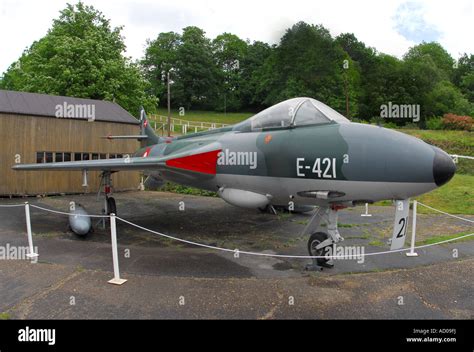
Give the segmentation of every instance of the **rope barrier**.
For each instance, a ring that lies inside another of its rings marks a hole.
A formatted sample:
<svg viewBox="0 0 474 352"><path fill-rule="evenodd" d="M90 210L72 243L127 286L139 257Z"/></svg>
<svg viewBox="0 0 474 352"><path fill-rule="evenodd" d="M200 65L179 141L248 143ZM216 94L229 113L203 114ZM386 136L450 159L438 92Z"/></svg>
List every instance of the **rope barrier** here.
<svg viewBox="0 0 474 352"><path fill-rule="evenodd" d="M395 250L358 254L360 255L353 254L340 256L307 256L295 255L275 254L258 252L244 251L237 249L224 248L200 243L183 239L155 231L136 224L122 218L116 216L116 219L137 228L157 235L163 237L180 242L200 247L227 252L233 253L264 257L284 258L291 259L339 259L356 258L403 252L411 250L413 248L404 248ZM96 218L109 218L109 215L91 215L70 213L58 211L31 204L30 206L43 211L69 216L82 216ZM414 247L413 249L419 249L447 243L469 237L474 236L474 232L454 238L433 243ZM473 220L466 219L452 214L447 213L418 202L421 205L438 212L462 220L470 222L474 222ZM5 207L14 207L24 206L24 204L19 204L15 205L5 205Z"/></svg>
<svg viewBox="0 0 474 352"><path fill-rule="evenodd" d="M470 156L456 155L450 155L454 158L462 158L467 159L474 160L474 157Z"/></svg>
<svg viewBox="0 0 474 352"><path fill-rule="evenodd" d="M14 204L10 205L0 205L0 207L6 207L4 208L11 207L24 207L24 204Z"/></svg>
<svg viewBox="0 0 474 352"><path fill-rule="evenodd" d="M54 213L64 215L71 216L71 215L75 216L79 216L95 218L108 218L111 216L107 215L94 215L84 214L68 213L54 210L46 208L41 207L36 205L30 204L30 206L38 209Z"/></svg>
<svg viewBox="0 0 474 352"><path fill-rule="evenodd" d="M218 247L199 243L183 239L168 235L143 227L121 218L117 216L117 219L130 225L148 232L177 241L201 247L228 252L251 255L256 256L298 259L347 259L347 256L306 256L294 255L272 254L267 253L243 251L236 249L232 250L232 249ZM358 258L367 256L371 256L394 253L407 251L411 248L404 248L402 249L370 253L366 253L358 255L350 255L350 257ZM436 245L451 242L460 239L469 237L474 235L472 232L471 234L463 235L456 238L446 240L430 244L418 246L415 249L425 248Z"/></svg>
<svg viewBox="0 0 474 352"><path fill-rule="evenodd" d="M424 204L418 201L418 205L419 204L427 208L445 215L465 221L472 223L474 223L474 220L472 220L464 218L451 214L445 212L434 208Z"/></svg>

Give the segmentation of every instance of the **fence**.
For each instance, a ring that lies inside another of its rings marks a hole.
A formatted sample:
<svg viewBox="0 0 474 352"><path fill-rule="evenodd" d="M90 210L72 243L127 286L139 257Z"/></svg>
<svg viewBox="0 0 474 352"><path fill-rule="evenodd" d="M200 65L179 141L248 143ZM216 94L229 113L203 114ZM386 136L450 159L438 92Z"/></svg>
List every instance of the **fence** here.
<svg viewBox="0 0 474 352"><path fill-rule="evenodd" d="M170 128L171 132L175 132L185 134L190 133L194 133L211 130L224 127L230 126L230 124L218 123L213 122L195 121L181 119L171 117L171 123ZM168 123L168 117L161 115L149 115L149 121L154 129L158 131L160 130L164 131Z"/></svg>

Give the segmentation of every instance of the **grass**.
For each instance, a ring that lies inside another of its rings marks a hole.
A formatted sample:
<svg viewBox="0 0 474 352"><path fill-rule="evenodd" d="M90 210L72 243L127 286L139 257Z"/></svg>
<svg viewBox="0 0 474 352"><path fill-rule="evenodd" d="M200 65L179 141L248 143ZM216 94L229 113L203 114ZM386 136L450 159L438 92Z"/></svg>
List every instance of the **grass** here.
<svg viewBox="0 0 474 352"><path fill-rule="evenodd" d="M474 133L466 131L429 130L415 130L403 129L399 131L417 137L428 143L438 147L450 154L464 155L469 156L474 156ZM474 175L474 162L471 160L463 159L459 159L457 166L457 174L467 174Z"/></svg>
<svg viewBox="0 0 474 352"><path fill-rule="evenodd" d="M0 312L0 320L7 320L11 319L11 315L10 314L6 312L2 312L1 314Z"/></svg>
<svg viewBox="0 0 474 352"><path fill-rule="evenodd" d="M343 228L350 228L360 226L357 224L348 224L338 223L338 227ZM322 222L321 227L325 227L328 225L324 223L323 224Z"/></svg>
<svg viewBox="0 0 474 352"><path fill-rule="evenodd" d="M474 176L457 174L450 182L435 190L416 198L419 201L432 207L446 212L452 214L474 215ZM428 214L436 214L438 213L420 205L417 209L417 213ZM382 206L393 206L392 201L388 200L377 202L373 205Z"/></svg>
<svg viewBox="0 0 474 352"><path fill-rule="evenodd" d="M385 246L385 243L381 242L383 241L378 240L374 240L370 242L369 241L368 245L373 246L381 247Z"/></svg>
<svg viewBox="0 0 474 352"><path fill-rule="evenodd" d="M445 185L433 191L416 198L419 201L437 209L453 214L459 214L474 215L474 176L458 174L454 176L452 180ZM434 213L433 211L419 205L417 211L421 213Z"/></svg>
<svg viewBox="0 0 474 352"><path fill-rule="evenodd" d="M418 130L402 129L401 132L406 133L421 139L425 141L435 143L443 146L447 148L451 147L454 148L459 148L460 155L462 151L463 152L470 153L472 154L474 146L474 136L472 132L466 131L433 130Z"/></svg>
<svg viewBox="0 0 474 352"><path fill-rule="evenodd" d="M255 114L248 111L248 113L244 112L227 112L229 113L210 111L185 111L184 116L180 116L179 111L177 110L172 110L170 115L174 118L177 118L191 121L208 122L230 124L234 124L242 121ZM157 115L167 116L168 113L166 109L158 109Z"/></svg>
<svg viewBox="0 0 474 352"><path fill-rule="evenodd" d="M472 231L470 232L463 232L455 234L434 236L424 240L416 242L416 245L423 245L432 244L459 237L472 233ZM463 238L459 240L452 241L452 243L457 242L462 242L472 240L474 239L474 235L470 237Z"/></svg>
<svg viewBox="0 0 474 352"><path fill-rule="evenodd" d="M371 235L370 234L364 233L364 234L357 236L352 236L349 238L354 239L370 239Z"/></svg>
<svg viewBox="0 0 474 352"><path fill-rule="evenodd" d="M309 222L309 220L300 220L295 222L298 224L303 225L307 225Z"/></svg>
<svg viewBox="0 0 474 352"><path fill-rule="evenodd" d="M197 189L198 188L189 187L169 182L167 182L160 190L160 191L167 192L171 192L181 194L193 195L200 196L204 196L217 197L217 193L209 191Z"/></svg>
<svg viewBox="0 0 474 352"><path fill-rule="evenodd" d="M283 212L278 212L277 217L278 215L279 220L285 220L291 218L292 214Z"/></svg>

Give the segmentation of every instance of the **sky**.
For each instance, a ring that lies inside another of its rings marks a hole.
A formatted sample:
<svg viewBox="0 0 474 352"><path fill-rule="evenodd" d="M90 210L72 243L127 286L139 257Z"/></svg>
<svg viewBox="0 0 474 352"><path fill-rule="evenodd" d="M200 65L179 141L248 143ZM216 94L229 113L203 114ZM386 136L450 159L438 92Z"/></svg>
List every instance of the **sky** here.
<svg viewBox="0 0 474 352"><path fill-rule="evenodd" d="M243 39L258 40L273 44L278 43L287 28L299 21L304 21L311 24L321 24L329 30L333 36L346 32L354 33L358 39L382 52L400 57L412 46L424 41L438 41L456 60L464 53L474 53L474 1L468 0L288 0L165 0L83 0L88 5L92 5L110 19L112 26L124 26L123 34L127 48L126 55L134 59L142 58L147 39L154 39L161 32L173 31L180 32L182 28L192 25L202 28L210 39L224 32L234 33ZM45 35L60 11L66 7L66 2L75 4L76 0L0 0L0 72L4 72L20 56L24 49Z"/></svg>

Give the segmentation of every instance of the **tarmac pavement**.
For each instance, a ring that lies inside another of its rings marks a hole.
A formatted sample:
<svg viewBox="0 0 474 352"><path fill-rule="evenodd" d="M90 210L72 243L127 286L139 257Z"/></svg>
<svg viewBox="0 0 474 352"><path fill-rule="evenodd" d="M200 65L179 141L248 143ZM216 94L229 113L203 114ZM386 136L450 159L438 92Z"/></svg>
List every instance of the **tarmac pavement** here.
<svg viewBox="0 0 474 352"><path fill-rule="evenodd" d="M39 252L39 262L35 264L25 260L0 260L0 317L13 319L130 318L245 318L268 319L291 318L347 318L351 319L366 318L450 318L472 319L474 315L473 275L474 271L474 240L462 241L418 250L419 257L409 258L403 253L365 257L362 263L352 260L338 260L334 269L308 273L304 268L309 260L256 257L241 254L237 259L233 254L179 243L132 227L119 221L117 225L121 276L129 281L118 287L106 282L113 277L109 230L95 226L95 231L83 239L69 232L67 217L31 208L34 243ZM218 198L190 196L159 192L128 192L116 194L118 215L141 226L184 239L225 248L279 254L306 255L307 239L300 233L311 216L305 214L280 214L276 216L233 207ZM387 250L385 243L390 236L393 219L393 208L372 206L370 218L360 217L364 207L340 211L340 232L346 239L344 246L362 246L366 253ZM26 246L24 208L0 208L0 246ZM420 215L418 219L417 235L421 241L433 236L473 231L471 224L439 215ZM32 204L67 212L69 202L73 200L85 206L90 214L98 214L101 210L95 194L27 199ZM26 199L2 199L0 204L17 204ZM185 211L178 210L181 200L185 205Z"/></svg>

